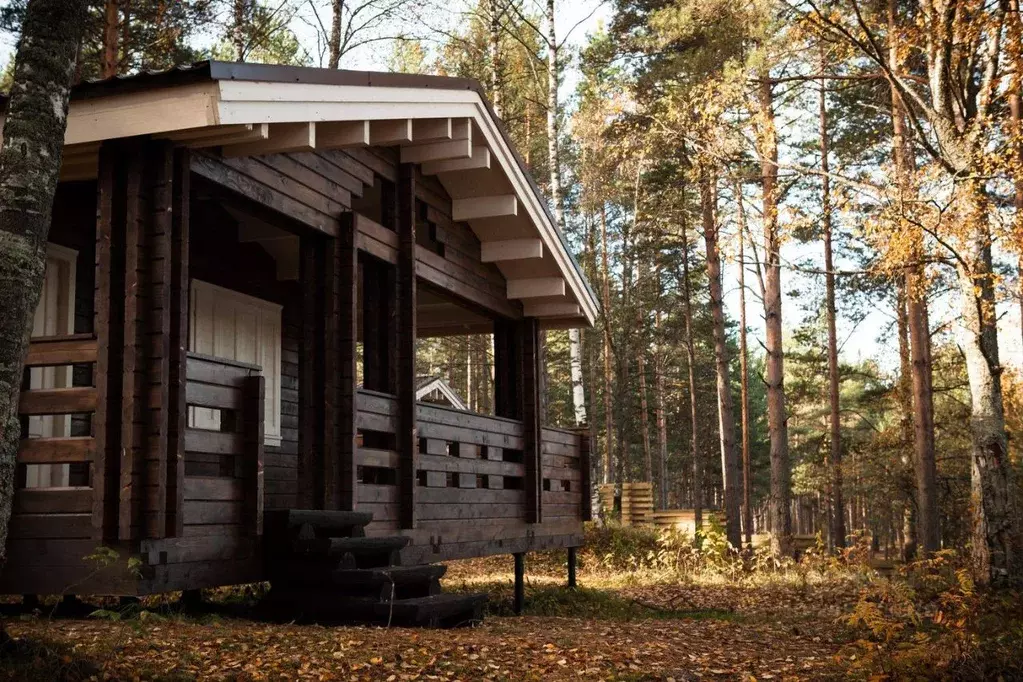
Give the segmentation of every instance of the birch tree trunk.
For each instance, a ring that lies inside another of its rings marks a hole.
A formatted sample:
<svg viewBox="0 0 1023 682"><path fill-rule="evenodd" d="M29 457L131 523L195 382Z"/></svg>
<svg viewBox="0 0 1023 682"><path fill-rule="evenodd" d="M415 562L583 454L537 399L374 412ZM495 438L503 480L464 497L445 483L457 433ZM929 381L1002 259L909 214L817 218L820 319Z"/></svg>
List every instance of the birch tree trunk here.
<svg viewBox="0 0 1023 682"><path fill-rule="evenodd" d="M502 103L501 93L502 67L500 49L500 24L502 9L499 4L501 0L489 0L488 9L489 37L489 55L491 63L490 76L490 93L492 108L499 119L502 115L501 109Z"/></svg>
<svg viewBox="0 0 1023 682"><path fill-rule="evenodd" d="M768 511L771 518L772 533L771 546L775 555L792 556L792 533L790 503L791 493L787 419L784 389L784 353L783 349L780 251L777 196L778 164L778 149L772 87L769 73L765 70L761 73L757 92L759 108L760 126L758 145L762 171L765 290L764 305L765 311L766 383L770 440L771 487Z"/></svg>
<svg viewBox="0 0 1023 682"><path fill-rule="evenodd" d="M736 198L739 240L738 252L739 270L740 324L739 334L740 356L741 423L743 482L742 502L743 506L743 528L747 547L752 549L753 516L751 502L752 477L750 455L750 442L747 323L746 317L745 250L746 219L742 189L740 182L735 182L735 194Z"/></svg>
<svg viewBox="0 0 1023 682"><path fill-rule="evenodd" d="M87 8L84 0L30 0L22 26L0 152L0 327L0 567L6 557L6 542L12 506L17 452L21 435L18 404L32 322L43 284L47 240L62 157L70 91Z"/></svg>
<svg viewBox="0 0 1023 682"><path fill-rule="evenodd" d="M846 547L846 533L844 519L844 506L842 486L842 438L840 400L840 379L839 375L836 320L836 282L833 260L832 229L832 215L830 185L828 114L826 96L826 80L822 77L820 87L819 114L819 131L821 155L822 185L822 219L826 288L827 347L829 392L830 476L831 501L830 510L830 534L833 547L839 549ZM821 52L821 70L823 74L826 67L825 51L822 43Z"/></svg>
<svg viewBox="0 0 1023 682"><path fill-rule="evenodd" d="M713 335L717 382L717 398L722 470L723 499L726 518L726 537L733 548L738 551L742 546L740 482L740 462L735 446L734 409L730 382L728 353L721 278L721 262L718 238L714 185L715 181L709 168L703 166L700 170L701 213L705 240L711 311L713 323Z"/></svg>

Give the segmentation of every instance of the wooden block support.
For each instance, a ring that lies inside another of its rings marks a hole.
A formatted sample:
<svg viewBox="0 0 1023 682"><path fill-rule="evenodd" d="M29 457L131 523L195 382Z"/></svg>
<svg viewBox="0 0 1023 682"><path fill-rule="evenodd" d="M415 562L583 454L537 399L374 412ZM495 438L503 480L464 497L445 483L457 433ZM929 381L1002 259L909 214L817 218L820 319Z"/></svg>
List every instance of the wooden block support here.
<svg viewBox="0 0 1023 682"><path fill-rule="evenodd" d="M398 426L396 437L396 449L399 454L398 482L400 491L399 512L399 525L404 529L416 528L416 512L418 456L418 441L416 419L416 256L415 197L416 191L415 170L413 164L401 164L396 188L398 248L396 275L396 299L397 303L395 332L397 337L393 346L396 356L393 365L396 369Z"/></svg>
<svg viewBox="0 0 1023 682"><path fill-rule="evenodd" d="M514 553L514 595L513 610L516 615L521 615L524 607L524 565L525 553Z"/></svg>

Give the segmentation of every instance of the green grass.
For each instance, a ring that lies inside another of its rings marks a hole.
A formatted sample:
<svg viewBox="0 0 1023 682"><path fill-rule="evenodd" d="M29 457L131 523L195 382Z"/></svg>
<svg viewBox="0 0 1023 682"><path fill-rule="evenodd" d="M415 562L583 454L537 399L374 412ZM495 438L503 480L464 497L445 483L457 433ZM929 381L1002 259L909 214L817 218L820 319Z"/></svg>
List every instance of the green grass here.
<svg viewBox="0 0 1023 682"><path fill-rule="evenodd" d="M525 592L524 614L534 616L579 618L618 621L689 619L694 620L715 620L738 621L743 617L733 611L718 609L700 609L684 610L668 609L625 598L613 590L583 587L571 588L553 585L528 585ZM488 614L498 616L513 616L513 587L506 582L497 582L468 585L447 585L445 590L458 591L485 592L489 594Z"/></svg>

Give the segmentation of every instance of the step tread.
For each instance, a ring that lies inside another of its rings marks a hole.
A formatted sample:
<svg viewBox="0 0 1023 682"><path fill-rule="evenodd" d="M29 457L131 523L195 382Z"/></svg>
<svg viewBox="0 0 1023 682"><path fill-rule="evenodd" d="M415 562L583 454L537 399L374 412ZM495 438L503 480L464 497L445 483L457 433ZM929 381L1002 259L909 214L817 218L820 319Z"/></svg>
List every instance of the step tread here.
<svg viewBox="0 0 1023 682"><path fill-rule="evenodd" d="M334 582L347 585L369 585L376 586L393 582L398 585L439 580L447 572L447 566L437 565L402 566L359 569L338 569L333 572Z"/></svg>
<svg viewBox="0 0 1023 682"><path fill-rule="evenodd" d="M301 539L294 541L293 548L296 553L305 554L325 554L333 556L349 553L361 553L384 552L399 550L407 546L410 542L410 538L402 536L385 536L383 537L353 537Z"/></svg>
<svg viewBox="0 0 1023 682"><path fill-rule="evenodd" d="M396 600L392 603L382 602L375 607L376 612L382 617L392 612L393 607L393 615L399 619L417 622L436 619L444 619L461 614L471 615L475 616L486 602L487 594L472 593L468 594L443 593L430 596Z"/></svg>
<svg viewBox="0 0 1023 682"><path fill-rule="evenodd" d="M292 529L307 524L320 532L334 530L342 532L352 528L362 528L372 522L373 516L371 512L323 510L285 509L264 512L265 524L270 527Z"/></svg>

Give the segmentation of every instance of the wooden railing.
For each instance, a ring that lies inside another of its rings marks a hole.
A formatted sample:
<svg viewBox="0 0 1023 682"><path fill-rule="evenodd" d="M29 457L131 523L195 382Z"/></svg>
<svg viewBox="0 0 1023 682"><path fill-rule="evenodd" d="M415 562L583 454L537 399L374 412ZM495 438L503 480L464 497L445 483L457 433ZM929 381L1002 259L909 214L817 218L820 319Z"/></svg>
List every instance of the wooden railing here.
<svg viewBox="0 0 1023 682"><path fill-rule="evenodd" d="M185 461L182 484L183 532L185 536L257 534L262 533L263 477L264 381L258 366L189 353L187 361L186 404L188 408L188 422L184 436Z"/></svg>
<svg viewBox="0 0 1023 682"><path fill-rule="evenodd" d="M25 364L26 379L19 403L19 411L23 424L23 436L17 456L18 469L10 531L11 539L48 538L81 538L100 537L100 523L94 523L93 464L99 450L90 420L97 407L98 399L96 386L49 388L31 388L29 378L32 369L81 365L93 366L97 359L97 341L90 333L55 337L39 337L31 340ZM84 465L88 469L78 482L83 484L54 487L26 487L26 466L67 466ZM88 415L88 435L73 436L69 427L60 436L29 437L28 420L34 417L67 416L70 425L70 415Z"/></svg>
<svg viewBox="0 0 1023 682"><path fill-rule="evenodd" d="M431 528L475 522L525 521L525 497L524 430L520 421L482 415L423 403L417 403L417 423L419 442L416 515L417 524ZM356 461L359 468L358 509L374 513L374 528L397 528L399 495L403 494L397 485L398 454L393 450L393 436L396 426L396 404L393 396L360 389L357 398L357 424L360 440ZM543 429L543 519L583 519L590 503L582 491L587 487L588 453L578 433L556 429Z"/></svg>

